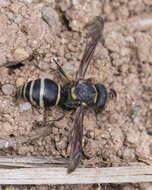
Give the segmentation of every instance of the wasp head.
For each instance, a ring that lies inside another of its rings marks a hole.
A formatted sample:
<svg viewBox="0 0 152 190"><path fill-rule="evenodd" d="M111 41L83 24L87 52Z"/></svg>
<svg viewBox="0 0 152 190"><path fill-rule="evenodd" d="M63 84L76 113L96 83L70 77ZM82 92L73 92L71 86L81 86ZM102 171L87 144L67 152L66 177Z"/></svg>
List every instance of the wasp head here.
<svg viewBox="0 0 152 190"><path fill-rule="evenodd" d="M97 110L99 110L103 109L107 101L108 94L106 89L104 85L102 84L96 84L95 86L97 90L98 94L97 98L96 105Z"/></svg>

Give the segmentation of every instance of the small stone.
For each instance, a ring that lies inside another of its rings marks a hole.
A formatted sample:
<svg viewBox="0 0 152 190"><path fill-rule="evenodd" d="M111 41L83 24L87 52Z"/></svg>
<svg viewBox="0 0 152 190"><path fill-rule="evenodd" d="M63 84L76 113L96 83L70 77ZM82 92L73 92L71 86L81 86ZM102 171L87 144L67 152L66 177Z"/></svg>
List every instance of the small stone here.
<svg viewBox="0 0 152 190"><path fill-rule="evenodd" d="M128 7L124 6L120 6L118 10L118 14L122 17L120 18L125 18L123 19L128 18L129 14L128 9Z"/></svg>
<svg viewBox="0 0 152 190"><path fill-rule="evenodd" d="M146 188L144 189L147 190L152 190L152 185Z"/></svg>
<svg viewBox="0 0 152 190"><path fill-rule="evenodd" d="M62 150L66 148L66 141L62 140L58 141L60 142L56 142L57 149L61 149Z"/></svg>
<svg viewBox="0 0 152 190"><path fill-rule="evenodd" d="M2 8L3 7L7 7L9 4L9 0L5 0L4 2L4 0L0 0L0 7Z"/></svg>
<svg viewBox="0 0 152 190"><path fill-rule="evenodd" d="M87 133L87 137L90 138L92 138L92 140L95 136L95 132L93 131L88 131Z"/></svg>
<svg viewBox="0 0 152 190"><path fill-rule="evenodd" d="M60 8L62 11L66 11L70 6L70 1L68 0L64 0L59 3Z"/></svg>
<svg viewBox="0 0 152 190"><path fill-rule="evenodd" d="M3 115L4 117L7 121L8 122L12 125L15 125L14 119L10 116L12 115L6 114Z"/></svg>
<svg viewBox="0 0 152 190"><path fill-rule="evenodd" d="M52 129L52 133L55 135L57 135L59 132L58 128L54 127Z"/></svg>
<svg viewBox="0 0 152 190"><path fill-rule="evenodd" d="M39 68L42 70L47 71L45 70L49 70L49 63L43 62L41 61L39 64Z"/></svg>
<svg viewBox="0 0 152 190"><path fill-rule="evenodd" d="M9 84L4 84L2 87L2 92L6 95L12 95L14 93L15 89L13 85Z"/></svg>
<svg viewBox="0 0 152 190"><path fill-rule="evenodd" d="M67 64L63 66L63 69L67 74L72 76L75 75L75 69L73 65L69 63L67 63Z"/></svg>
<svg viewBox="0 0 152 190"><path fill-rule="evenodd" d="M15 62L16 61L22 61L28 58L29 56L29 54L22 48L17 48L14 53Z"/></svg>
<svg viewBox="0 0 152 190"><path fill-rule="evenodd" d="M152 186L151 183L140 183L139 186L141 190L152 190Z"/></svg>
<svg viewBox="0 0 152 190"><path fill-rule="evenodd" d="M19 77L16 81L16 87L23 86L21 85L25 84L26 80L25 79L20 77L20 79Z"/></svg>
<svg viewBox="0 0 152 190"><path fill-rule="evenodd" d="M0 44L2 44L6 43L7 39L7 36L3 35L4 36L0 36Z"/></svg>
<svg viewBox="0 0 152 190"><path fill-rule="evenodd" d="M151 35L147 33L137 32L135 38L136 36L136 38L137 54L139 59L140 59L141 62L152 62L152 56L151 52L152 46L152 39Z"/></svg>
<svg viewBox="0 0 152 190"><path fill-rule="evenodd" d="M142 106L140 105L136 105L134 108L134 109L137 113L141 112L142 108Z"/></svg>
<svg viewBox="0 0 152 190"><path fill-rule="evenodd" d="M122 47L120 52L121 56L126 56L130 55L132 50L129 48Z"/></svg>
<svg viewBox="0 0 152 190"><path fill-rule="evenodd" d="M24 102L26 103L22 104L21 109L22 111L26 111L30 109L31 109L32 106L31 105L29 102Z"/></svg>
<svg viewBox="0 0 152 190"><path fill-rule="evenodd" d="M67 52L68 53L65 53L64 57L68 60L72 59L71 58L71 54Z"/></svg>
<svg viewBox="0 0 152 190"><path fill-rule="evenodd" d="M24 0L25 2L30 3L40 3L42 1L40 0Z"/></svg>
<svg viewBox="0 0 152 190"><path fill-rule="evenodd" d="M49 25L53 32L59 32L61 28L61 24L59 20L59 16L58 14L53 8L49 7L44 7L42 10L42 17L45 22Z"/></svg>
<svg viewBox="0 0 152 190"><path fill-rule="evenodd" d="M20 15L16 16L17 15L13 16L13 19L14 23L18 24L22 21L22 17Z"/></svg>
<svg viewBox="0 0 152 190"><path fill-rule="evenodd" d="M123 190L134 190L134 187L131 185L125 185L120 189Z"/></svg>
<svg viewBox="0 0 152 190"><path fill-rule="evenodd" d="M148 0L143 0L143 1L145 5L152 6L152 1Z"/></svg>
<svg viewBox="0 0 152 190"><path fill-rule="evenodd" d="M135 117L133 120L134 123L136 124L140 124L140 118L139 117Z"/></svg>
<svg viewBox="0 0 152 190"><path fill-rule="evenodd" d="M139 118L142 108L140 105L136 105L133 110L133 113L131 115L132 118L135 123L139 123L140 121L140 116Z"/></svg>
<svg viewBox="0 0 152 190"><path fill-rule="evenodd" d="M152 109L152 103L150 103L149 108L151 111Z"/></svg>
<svg viewBox="0 0 152 190"><path fill-rule="evenodd" d="M32 0L23 0L29 3L32 3Z"/></svg>
<svg viewBox="0 0 152 190"><path fill-rule="evenodd" d="M47 3L55 3L55 0L47 0Z"/></svg>
<svg viewBox="0 0 152 190"><path fill-rule="evenodd" d="M135 132L135 130L131 129L129 129L126 136L126 141L129 143L133 144L137 144L139 141L140 136L140 132L139 131Z"/></svg>
<svg viewBox="0 0 152 190"><path fill-rule="evenodd" d="M129 148L127 146L124 150L123 154L123 158L126 160L128 160L132 161L136 160L135 151L133 148Z"/></svg>
<svg viewBox="0 0 152 190"><path fill-rule="evenodd" d="M72 4L75 5L79 4L78 3L78 0L72 0Z"/></svg>
<svg viewBox="0 0 152 190"><path fill-rule="evenodd" d="M120 49L126 45L125 41L123 36L116 32L113 32L109 34L105 40L105 44L106 48L108 48L110 51L120 53Z"/></svg>
<svg viewBox="0 0 152 190"><path fill-rule="evenodd" d="M112 9L109 3L106 3L104 6L104 13L108 15L110 15L112 11Z"/></svg>
<svg viewBox="0 0 152 190"><path fill-rule="evenodd" d="M96 141L95 143L94 141L90 139L86 144L84 147L84 153L87 157L92 158L90 157L95 157L97 153L98 154L100 151L100 149Z"/></svg>

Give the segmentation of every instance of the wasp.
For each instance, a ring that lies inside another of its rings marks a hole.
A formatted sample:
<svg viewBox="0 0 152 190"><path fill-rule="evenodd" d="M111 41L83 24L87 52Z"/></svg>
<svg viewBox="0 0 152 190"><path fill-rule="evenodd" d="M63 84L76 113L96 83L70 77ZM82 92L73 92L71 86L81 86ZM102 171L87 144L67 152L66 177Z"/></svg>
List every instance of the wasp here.
<svg viewBox="0 0 152 190"><path fill-rule="evenodd" d="M50 79L45 78L43 79L41 78L34 80L28 82L19 88L17 94L30 102L33 106L38 106L45 109L56 105L60 106L66 109L76 110L75 113L75 118L73 124L73 130L71 138L71 152L68 167L68 173L74 171L78 166L80 162L82 155L83 150L82 147L83 127L83 123L85 110L89 107L99 111L103 109L107 101L108 97L108 92L104 85L99 83L94 83L90 78L85 80L85 75L87 71L89 65L95 51L95 49L103 34L104 22L102 17L97 16L92 22L89 26L89 31L86 38L86 44L83 56L80 63L79 67L76 73L75 80L71 81L69 80L67 75L57 62L56 62L58 69L63 76L67 78L69 82L62 86L58 84L54 81ZM115 96L115 92L113 89L113 93Z"/></svg>

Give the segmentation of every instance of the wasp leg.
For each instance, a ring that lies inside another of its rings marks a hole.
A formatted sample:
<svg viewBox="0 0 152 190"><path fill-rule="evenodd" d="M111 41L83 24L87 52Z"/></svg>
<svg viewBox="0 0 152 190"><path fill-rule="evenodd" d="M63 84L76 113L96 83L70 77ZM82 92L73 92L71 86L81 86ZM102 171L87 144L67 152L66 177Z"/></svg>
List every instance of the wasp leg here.
<svg viewBox="0 0 152 190"><path fill-rule="evenodd" d="M53 122L57 122L61 121L64 117L72 114L73 112L73 110L71 111L70 112L66 114L64 113L56 119L52 120L48 120L47 123Z"/></svg>
<svg viewBox="0 0 152 190"><path fill-rule="evenodd" d="M44 127L46 125L48 116L48 112L49 110L48 109L44 109L43 116L43 122L42 120Z"/></svg>
<svg viewBox="0 0 152 190"><path fill-rule="evenodd" d="M98 113L102 113L95 110L96 123L99 129L103 128L102 127L102 123L101 114Z"/></svg>
<svg viewBox="0 0 152 190"><path fill-rule="evenodd" d="M54 58L53 60L57 66L57 68L62 75L63 76L70 82L72 81L68 75L63 69L57 62Z"/></svg>
<svg viewBox="0 0 152 190"><path fill-rule="evenodd" d="M57 118L58 119L48 120L47 123L57 122L61 120L65 117L65 114L62 114L62 115Z"/></svg>

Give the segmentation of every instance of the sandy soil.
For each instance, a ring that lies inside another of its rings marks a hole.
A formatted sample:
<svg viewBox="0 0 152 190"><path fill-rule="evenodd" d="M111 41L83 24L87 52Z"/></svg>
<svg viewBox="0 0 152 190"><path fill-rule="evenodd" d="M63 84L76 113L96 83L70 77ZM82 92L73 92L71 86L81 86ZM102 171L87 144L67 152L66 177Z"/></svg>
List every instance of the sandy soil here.
<svg viewBox="0 0 152 190"><path fill-rule="evenodd" d="M51 59L56 58L61 66L73 77L79 65L84 50L86 33L84 26L96 16L103 16L105 20L104 41L104 47L100 42L95 52L94 57L85 78L94 77L97 82L104 83L107 89L114 88L117 93L117 99L108 102L104 111L98 117L101 126L97 125L95 115L89 109L85 116L83 145L84 155L82 162L84 166L116 166L127 165L133 162L137 163L143 161L150 163L152 162L152 85L152 13L152 2L149 0L106 0L102 1L96 0L61 0L63 1L55 0L0 0L0 65L9 61L20 61L27 58L36 49L38 58L31 61L27 61L23 67L12 71L6 68L0 68L0 138L3 139L13 136L28 135L33 130L35 121L42 121L43 117L43 111L32 107L24 102L17 104L13 98L17 87L32 79L40 77L49 77L62 85L61 79L56 73L56 66ZM68 157L70 153L66 151L66 144L72 124L72 120L68 116L59 123L59 128L52 129L52 133L47 137L23 144L10 149L0 150L0 155L27 155ZM53 186L1 186L0 189L15 189L46 190L79 189L87 190L91 189L112 190L116 189L127 190L135 190L139 189L144 190L152 186L151 184L132 184L114 185L108 184L105 185ZM62 109L54 107L49 113L48 119L55 118L62 113Z"/></svg>

